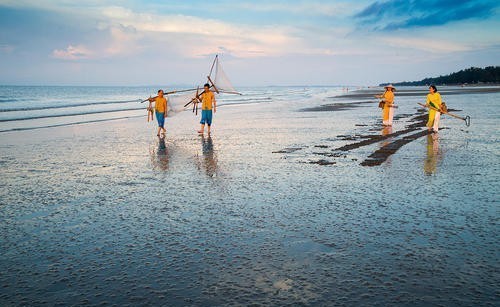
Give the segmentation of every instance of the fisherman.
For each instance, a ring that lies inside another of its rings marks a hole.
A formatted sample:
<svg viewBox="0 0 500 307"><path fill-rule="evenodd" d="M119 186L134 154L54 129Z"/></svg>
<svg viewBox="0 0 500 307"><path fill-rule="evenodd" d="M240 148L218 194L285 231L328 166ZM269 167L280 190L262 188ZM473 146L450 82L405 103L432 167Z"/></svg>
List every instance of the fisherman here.
<svg viewBox="0 0 500 307"><path fill-rule="evenodd" d="M428 121L426 125L430 133L431 132L438 132L439 121L441 113L436 110L441 110L442 104L441 96L437 89L435 85L429 85L429 93L427 96L426 106L429 107L429 114Z"/></svg>
<svg viewBox="0 0 500 307"><path fill-rule="evenodd" d="M158 96L155 98L150 98L148 99L150 104L148 109L151 110L154 108L156 117L158 124L158 129L157 136L160 137L164 136L166 134L166 130L164 127L165 119L167 116L167 98L163 96L165 95L162 89L158 90ZM155 102L155 104L153 108L152 103Z"/></svg>
<svg viewBox="0 0 500 307"><path fill-rule="evenodd" d="M382 100L379 105L383 110L382 112L383 124L385 126L392 126L395 105L394 104L394 93L396 90L396 88L390 84L386 86L385 85L385 90L384 94L375 96L377 98L383 99Z"/></svg>
<svg viewBox="0 0 500 307"><path fill-rule="evenodd" d="M210 131L212 122L212 109L214 114L216 111L216 102L214 93L210 90L210 86L208 83L204 85L204 91L201 95L202 99L202 115L200 123L201 127L198 133L203 134L204 132L205 124L207 125L208 135L210 135Z"/></svg>

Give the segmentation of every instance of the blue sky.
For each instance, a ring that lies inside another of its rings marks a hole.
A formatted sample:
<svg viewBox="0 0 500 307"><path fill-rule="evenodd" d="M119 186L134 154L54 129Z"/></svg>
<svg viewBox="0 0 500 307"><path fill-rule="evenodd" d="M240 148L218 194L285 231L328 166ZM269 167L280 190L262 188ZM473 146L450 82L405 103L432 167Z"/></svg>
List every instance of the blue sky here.
<svg viewBox="0 0 500 307"><path fill-rule="evenodd" d="M241 86L268 85L371 85L380 83L419 79L448 73L472 66L500 65L500 2L495 0L462 1L437 0L337 1L151 1L127 0L123 1L17 0L0 0L0 84L55 85L188 85L201 81L208 71L213 54L220 53L226 72L235 84Z"/></svg>

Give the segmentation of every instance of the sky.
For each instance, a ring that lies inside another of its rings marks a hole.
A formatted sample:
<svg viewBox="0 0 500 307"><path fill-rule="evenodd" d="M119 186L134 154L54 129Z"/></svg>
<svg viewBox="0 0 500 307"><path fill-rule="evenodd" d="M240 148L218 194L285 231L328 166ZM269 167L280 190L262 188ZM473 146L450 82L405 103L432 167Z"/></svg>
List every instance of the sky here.
<svg viewBox="0 0 500 307"><path fill-rule="evenodd" d="M500 0L465 1L461 0L309 1L296 0L278 1L236 1L225 0L195 1L125 0L121 1L101 0L78 1L62 0L0 0L0 85L189 85L198 84L207 75L214 55L218 53L225 71L235 86L306 85L374 85L384 82L408 81L443 75L473 66L480 67L500 65Z"/></svg>

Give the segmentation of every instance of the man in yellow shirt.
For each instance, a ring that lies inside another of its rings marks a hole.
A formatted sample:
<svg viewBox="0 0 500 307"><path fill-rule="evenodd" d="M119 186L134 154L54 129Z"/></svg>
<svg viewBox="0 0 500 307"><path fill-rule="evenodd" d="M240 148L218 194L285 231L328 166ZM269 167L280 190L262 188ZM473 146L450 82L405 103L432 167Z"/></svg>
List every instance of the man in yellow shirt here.
<svg viewBox="0 0 500 307"><path fill-rule="evenodd" d="M214 114L216 111L216 102L214 93L210 90L210 86L208 83L204 85L204 91L201 95L202 103L202 115L200 123L201 127L198 133L203 135L204 131L205 123L208 127L207 129L208 131L208 135L210 135L210 131L212 122L212 109Z"/></svg>
<svg viewBox="0 0 500 307"><path fill-rule="evenodd" d="M158 96L155 98L149 98L149 102L150 102L149 108L152 108L152 104L153 100L155 103L154 110L155 108L155 113L158 124L158 131L157 136L160 136L165 134L166 133L166 129L164 127L165 118L167 117L167 100L165 96L164 98L164 93L162 89L158 90Z"/></svg>
<svg viewBox="0 0 500 307"><path fill-rule="evenodd" d="M433 109L441 110L442 101L440 95L437 90L436 86L432 85L429 88L429 93L427 97L426 105L433 108L429 108L429 115L427 124L428 130L434 132L438 132L439 127L438 129L440 117L441 113Z"/></svg>

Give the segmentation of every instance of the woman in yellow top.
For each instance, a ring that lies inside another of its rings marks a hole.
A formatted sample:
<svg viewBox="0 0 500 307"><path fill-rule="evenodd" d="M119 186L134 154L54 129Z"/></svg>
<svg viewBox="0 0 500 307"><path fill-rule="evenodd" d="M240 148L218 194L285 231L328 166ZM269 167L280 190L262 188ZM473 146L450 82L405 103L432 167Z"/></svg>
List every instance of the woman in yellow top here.
<svg viewBox="0 0 500 307"><path fill-rule="evenodd" d="M441 110L442 103L441 96L438 92L436 86L430 85L429 89L429 93L427 96L426 106L433 108L429 108L429 115L427 124L428 130L434 132L438 132L439 121L440 117L440 112L433 109Z"/></svg>
<svg viewBox="0 0 500 307"><path fill-rule="evenodd" d="M384 102L384 105L382 113L383 123L384 126L392 126L393 117L394 113L394 93L396 90L396 88L390 84L391 85L384 86L385 90L384 94L376 96L378 98L382 99L382 102Z"/></svg>
<svg viewBox="0 0 500 307"><path fill-rule="evenodd" d="M167 100L165 96L164 98L164 93L162 89L158 90L158 96L155 98L149 98L150 106L149 105L150 109L152 106L151 105L153 101L155 102L155 106L154 106L156 118L158 123L158 131L157 136L161 136L160 133L163 135L166 133L166 129L164 127L165 118L167 117Z"/></svg>

